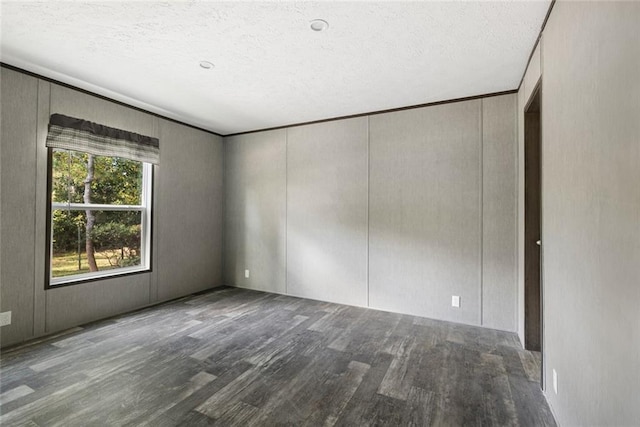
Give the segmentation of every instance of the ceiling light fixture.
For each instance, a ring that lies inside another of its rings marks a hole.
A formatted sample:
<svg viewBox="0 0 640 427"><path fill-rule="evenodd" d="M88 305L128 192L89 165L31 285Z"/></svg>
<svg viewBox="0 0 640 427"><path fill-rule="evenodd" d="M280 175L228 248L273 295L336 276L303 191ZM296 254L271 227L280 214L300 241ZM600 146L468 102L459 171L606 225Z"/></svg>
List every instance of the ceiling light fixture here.
<svg viewBox="0 0 640 427"><path fill-rule="evenodd" d="M322 19L313 19L315 20L310 21L310 27L312 31L318 32L325 31L329 26L328 22Z"/></svg>
<svg viewBox="0 0 640 427"><path fill-rule="evenodd" d="M200 61L199 65L200 65L201 68L206 69L210 69L214 68L214 64L208 61Z"/></svg>

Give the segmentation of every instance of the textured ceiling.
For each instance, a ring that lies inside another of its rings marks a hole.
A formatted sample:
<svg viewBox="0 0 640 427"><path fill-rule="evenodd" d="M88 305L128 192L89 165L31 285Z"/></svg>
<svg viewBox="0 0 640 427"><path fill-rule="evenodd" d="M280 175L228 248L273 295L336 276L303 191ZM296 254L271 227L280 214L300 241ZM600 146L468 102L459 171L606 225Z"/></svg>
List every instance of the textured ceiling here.
<svg viewBox="0 0 640 427"><path fill-rule="evenodd" d="M487 2L272 2L145 1L2 1L0 56L3 62L222 134L226 134L515 89L520 80L550 3L545 1ZM308 21L318 17L330 22L325 32L311 32ZM202 69L198 63L204 59L216 64L212 70Z"/></svg>

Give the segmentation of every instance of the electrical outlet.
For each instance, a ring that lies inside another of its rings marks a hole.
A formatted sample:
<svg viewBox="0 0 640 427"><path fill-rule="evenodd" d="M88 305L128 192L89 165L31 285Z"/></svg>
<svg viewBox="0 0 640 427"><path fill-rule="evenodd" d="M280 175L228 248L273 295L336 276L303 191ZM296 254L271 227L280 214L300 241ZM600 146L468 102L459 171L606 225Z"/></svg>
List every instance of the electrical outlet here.
<svg viewBox="0 0 640 427"><path fill-rule="evenodd" d="M452 303L451 301L452 307L460 308L460 296L453 295L452 298Z"/></svg>
<svg viewBox="0 0 640 427"><path fill-rule="evenodd" d="M249 278L250 277L250 273L249 269L246 269L245 272L245 278Z"/></svg>
<svg viewBox="0 0 640 427"><path fill-rule="evenodd" d="M11 316L12 312L11 311L7 311L7 312L0 313L0 327L2 326L6 326L11 324Z"/></svg>
<svg viewBox="0 0 640 427"><path fill-rule="evenodd" d="M553 387L555 394L558 394L558 377L557 373L555 369L553 369L552 372Z"/></svg>

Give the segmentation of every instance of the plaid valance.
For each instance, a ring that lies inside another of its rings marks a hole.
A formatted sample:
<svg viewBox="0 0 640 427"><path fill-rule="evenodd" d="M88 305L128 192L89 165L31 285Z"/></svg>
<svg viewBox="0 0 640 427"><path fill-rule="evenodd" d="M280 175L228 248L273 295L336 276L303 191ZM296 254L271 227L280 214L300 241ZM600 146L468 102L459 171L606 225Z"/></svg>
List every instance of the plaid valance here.
<svg viewBox="0 0 640 427"><path fill-rule="evenodd" d="M59 114L51 114L46 143L47 147L73 150L85 152L96 155L119 157L155 164L159 164L159 139L134 133Z"/></svg>

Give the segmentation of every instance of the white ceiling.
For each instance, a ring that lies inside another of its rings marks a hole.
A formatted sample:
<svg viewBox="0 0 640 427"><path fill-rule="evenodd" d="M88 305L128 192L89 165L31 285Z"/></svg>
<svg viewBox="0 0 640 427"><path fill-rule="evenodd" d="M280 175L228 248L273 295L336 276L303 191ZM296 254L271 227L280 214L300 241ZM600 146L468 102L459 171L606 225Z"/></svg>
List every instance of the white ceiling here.
<svg viewBox="0 0 640 427"><path fill-rule="evenodd" d="M551 1L463 2L265 2L157 1L2 1L0 58L3 62L200 127L226 134L516 89ZM308 21L321 17L331 25L325 32L311 32ZM204 59L216 64L212 70L202 69L198 63Z"/></svg>

